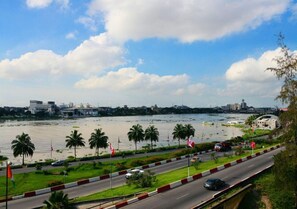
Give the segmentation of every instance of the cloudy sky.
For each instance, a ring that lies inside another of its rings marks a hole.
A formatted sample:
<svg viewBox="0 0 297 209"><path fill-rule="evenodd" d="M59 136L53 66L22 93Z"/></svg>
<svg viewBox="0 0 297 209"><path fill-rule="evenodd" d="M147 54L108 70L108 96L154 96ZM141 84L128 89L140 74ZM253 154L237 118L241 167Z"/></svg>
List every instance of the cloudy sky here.
<svg viewBox="0 0 297 209"><path fill-rule="evenodd" d="M208 107L220 106L232 103L240 103L243 98L249 106L259 107L268 106L283 106L275 99L280 89L281 83L265 68L277 66L273 60L279 53L276 36L280 33L284 34L286 44L294 51L297 47L297 2L292 0L119 0L1 0L0 8L0 106L28 106L30 100L54 101L59 104L72 102L76 104L88 103L94 106L150 106L156 104L161 107L183 104L192 107Z"/></svg>

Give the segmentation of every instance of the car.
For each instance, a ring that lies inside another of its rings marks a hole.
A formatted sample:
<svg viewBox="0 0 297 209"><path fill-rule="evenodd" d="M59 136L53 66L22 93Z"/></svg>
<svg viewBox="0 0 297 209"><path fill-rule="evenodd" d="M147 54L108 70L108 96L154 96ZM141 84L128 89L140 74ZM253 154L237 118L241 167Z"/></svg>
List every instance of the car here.
<svg viewBox="0 0 297 209"><path fill-rule="evenodd" d="M191 161L190 159L191 163L199 162L202 162L202 159L200 157L196 156L195 156L193 157L192 157Z"/></svg>
<svg viewBox="0 0 297 209"><path fill-rule="evenodd" d="M204 187L207 189L212 190L217 190L224 187L227 184L222 180L217 178L214 178L210 179L206 179L208 180L204 183Z"/></svg>
<svg viewBox="0 0 297 209"><path fill-rule="evenodd" d="M229 142L225 141L226 142L217 143L215 144L214 149L216 151L218 151L223 152L232 150L231 144Z"/></svg>
<svg viewBox="0 0 297 209"><path fill-rule="evenodd" d="M140 169L134 169L132 170L125 175L126 179L128 179L132 177L132 176L136 176L134 177L138 178L143 175L144 171Z"/></svg>
<svg viewBox="0 0 297 209"><path fill-rule="evenodd" d="M54 166L60 166L64 165L65 161L66 160L57 160L59 161L52 162L51 165Z"/></svg>

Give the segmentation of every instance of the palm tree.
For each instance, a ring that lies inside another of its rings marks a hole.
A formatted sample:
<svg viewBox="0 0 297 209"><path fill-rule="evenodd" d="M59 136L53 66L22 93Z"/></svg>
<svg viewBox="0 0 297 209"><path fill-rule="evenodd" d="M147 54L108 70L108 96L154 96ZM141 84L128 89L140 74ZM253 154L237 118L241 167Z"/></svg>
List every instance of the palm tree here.
<svg viewBox="0 0 297 209"><path fill-rule="evenodd" d="M27 156L31 156L32 158L35 148L34 144L31 141L31 139L29 135L24 133L20 134L22 135L17 135L15 140L12 141L12 144L11 149L12 147L14 157L21 156L22 156L22 165L24 165L24 157Z"/></svg>
<svg viewBox="0 0 297 209"><path fill-rule="evenodd" d="M179 145L180 147L180 141L181 139L185 139L185 129L183 125L181 124L176 124L176 127L175 125L174 130L172 134L173 135L173 139L178 139Z"/></svg>
<svg viewBox="0 0 297 209"><path fill-rule="evenodd" d="M191 136L194 137L195 133L195 129L194 128L191 124L188 124L184 125L185 132L185 136L186 138L190 138Z"/></svg>
<svg viewBox="0 0 297 209"><path fill-rule="evenodd" d="M73 147L74 149L74 156L76 160L76 148L80 146L82 147L85 146L85 143L81 133L77 133L79 132L76 130L73 131L72 130L70 136L66 136L66 147L71 148Z"/></svg>
<svg viewBox="0 0 297 209"><path fill-rule="evenodd" d="M92 134L91 132L91 136L89 140L89 144L91 149L95 148L96 149L97 157L99 154L99 148L107 148L108 146L107 139L108 141L108 136L106 136L104 132L103 132L101 128L97 129L96 128Z"/></svg>
<svg viewBox="0 0 297 209"><path fill-rule="evenodd" d="M153 147L153 141L156 142L158 141L159 137L159 132L157 128L156 128L152 125L148 127L145 131L145 140L150 140L151 142L151 150Z"/></svg>
<svg viewBox="0 0 297 209"><path fill-rule="evenodd" d="M55 191L50 195L49 200L45 200L43 203L45 204L44 208L47 209L62 209L60 208L68 209L72 208L69 203L68 194L64 194L63 191Z"/></svg>
<svg viewBox="0 0 297 209"><path fill-rule="evenodd" d="M134 141L135 145L135 151L137 151L137 142L143 141L144 139L144 132L141 125L139 124L135 125L133 125L131 129L130 127L130 130L127 135L128 135L129 141Z"/></svg>

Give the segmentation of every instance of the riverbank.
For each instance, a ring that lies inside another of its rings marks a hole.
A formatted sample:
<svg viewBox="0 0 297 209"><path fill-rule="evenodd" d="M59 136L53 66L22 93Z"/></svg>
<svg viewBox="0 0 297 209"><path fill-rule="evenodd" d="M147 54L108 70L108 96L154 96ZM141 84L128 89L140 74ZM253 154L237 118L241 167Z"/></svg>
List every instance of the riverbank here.
<svg viewBox="0 0 297 209"><path fill-rule="evenodd" d="M81 158L94 155L95 150L90 149L87 142L94 129L101 128L109 138L109 141L117 151L123 151L134 150L134 143L128 140L127 134L132 125L138 124L142 125L144 129L150 125L154 125L160 133L159 141L155 144L158 148L178 145L178 141L173 139L172 134L174 127L177 123L186 124L191 124L195 129L195 135L192 139L196 144L205 142L218 141L223 141L243 134L241 130L235 127L226 127L221 125L231 120L244 121L250 115L242 114L183 114L179 115L164 115L142 116L92 118L84 118L72 120L57 120L35 121L8 121L0 124L0 133L1 143L0 147L1 155L6 156L13 162L17 164L21 164L21 158L13 158L11 147L11 142L15 137L23 132L28 134L35 145L35 151L33 157L25 158L26 163L42 162L48 159L56 160L69 158L67 156L73 156L73 150L67 149L65 141L66 137L75 129L81 133L86 142L86 147L77 149L77 156ZM137 147L140 149L148 144L148 142L140 142ZM108 153L108 149L100 149L101 154ZM206 125L202 122L210 122L214 125ZM50 150L53 146L53 151Z"/></svg>

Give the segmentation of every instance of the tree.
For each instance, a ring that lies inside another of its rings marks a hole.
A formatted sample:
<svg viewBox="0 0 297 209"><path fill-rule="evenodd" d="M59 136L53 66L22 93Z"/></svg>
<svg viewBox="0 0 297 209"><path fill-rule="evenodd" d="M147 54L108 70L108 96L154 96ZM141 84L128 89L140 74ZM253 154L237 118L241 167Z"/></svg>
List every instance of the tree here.
<svg viewBox="0 0 297 209"><path fill-rule="evenodd" d="M172 135L173 135L173 139L178 139L179 145L180 147L180 141L181 139L185 139L186 138L185 133L185 129L183 125L181 124L176 124L176 126L174 128Z"/></svg>
<svg viewBox="0 0 297 209"><path fill-rule="evenodd" d="M128 135L129 142L130 141L134 141L135 145L135 151L137 151L137 143L144 140L144 132L141 125L139 124L135 125L133 125L131 129L130 127L130 130L127 135Z"/></svg>
<svg viewBox="0 0 297 209"><path fill-rule="evenodd" d="M99 155L99 149L102 148L107 148L108 146L108 142L107 144L108 139L108 135L107 137L104 132L103 132L101 128L97 129L96 128L92 134L91 132L91 136L89 140L89 144L91 149L95 148L97 156Z"/></svg>
<svg viewBox="0 0 297 209"><path fill-rule="evenodd" d="M185 133L185 138L190 138L191 136L194 137L195 133L195 129L194 128L191 124L188 124L184 125L184 127L185 131L184 129Z"/></svg>
<svg viewBox="0 0 297 209"><path fill-rule="evenodd" d="M81 147L85 146L85 143L81 133L77 133L79 132L76 130L73 131L72 130L70 136L66 136L66 147L71 148L73 147L74 149L74 156L76 160L76 148L81 146Z"/></svg>
<svg viewBox="0 0 297 209"><path fill-rule="evenodd" d="M156 142L158 141L159 137L159 132L157 128L152 125L148 127L145 131L145 140L150 140L151 142L151 150L153 147L153 141Z"/></svg>
<svg viewBox="0 0 297 209"><path fill-rule="evenodd" d="M288 110L280 115L282 137L285 142L286 150L283 151L275 156L274 165L274 174L278 187L286 191L290 190L294 192L295 204L295 208L297 208L297 149L297 54L290 51L284 42L284 37L281 33L278 38L278 43L280 47L281 56L275 58L276 64L277 62L277 67L266 68L275 74L278 79L284 81L279 94L276 99L281 100L283 104L288 104Z"/></svg>
<svg viewBox="0 0 297 209"><path fill-rule="evenodd" d="M12 141L12 144L11 149L12 147L14 157L21 156L22 156L22 165L24 165L24 157L27 156L31 156L32 158L35 148L34 144L31 141L31 139L29 135L24 133L20 134L22 135L17 135L15 140Z"/></svg>
<svg viewBox="0 0 297 209"><path fill-rule="evenodd" d="M74 208L69 204L68 194L64 194L63 191L55 191L50 195L49 200L45 200L43 203L46 205L42 208L49 209L59 209L64 208L62 209L67 209Z"/></svg>

